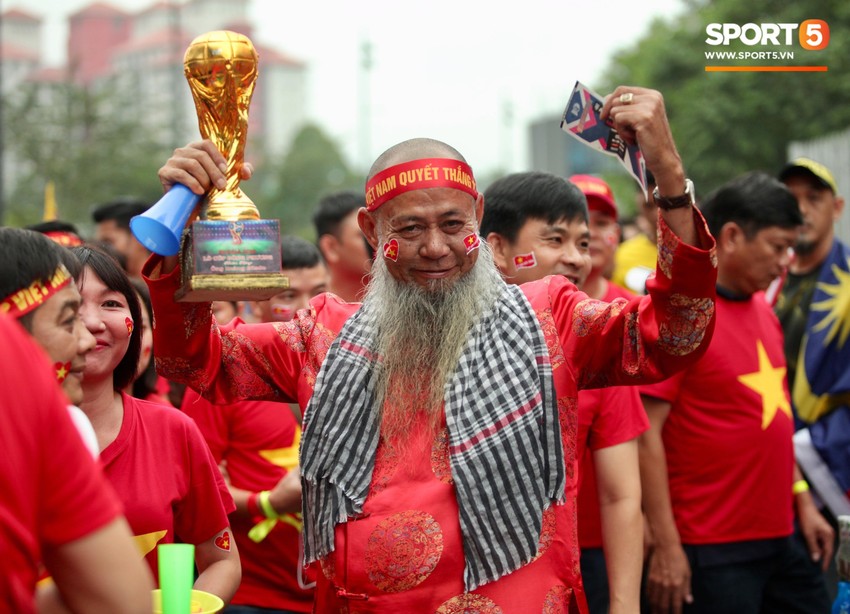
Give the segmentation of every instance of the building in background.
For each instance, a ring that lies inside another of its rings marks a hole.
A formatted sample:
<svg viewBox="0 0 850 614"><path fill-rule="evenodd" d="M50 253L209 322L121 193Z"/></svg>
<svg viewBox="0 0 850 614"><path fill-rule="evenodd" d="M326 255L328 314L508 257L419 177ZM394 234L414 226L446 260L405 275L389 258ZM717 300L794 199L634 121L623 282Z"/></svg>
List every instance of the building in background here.
<svg viewBox="0 0 850 614"><path fill-rule="evenodd" d="M248 157L254 152L272 159L283 157L306 118L306 87L307 65L252 38L252 26L247 17L249 0L173 0L157 2L138 12L129 12L103 2L90 3L70 16L66 67L44 67L42 47L42 18L17 8L0 13L0 90L4 96L24 90L23 84L37 84L39 97L50 96L52 88L70 83L97 91L114 91L123 111L144 119L146 125L163 145L172 148L200 138L192 95L183 73L183 54L195 36L211 30L233 30L251 38L260 56L260 71L249 114ZM10 193L16 172L16 161L3 157L3 193Z"/></svg>
<svg viewBox="0 0 850 614"><path fill-rule="evenodd" d="M577 174L599 175L612 173L617 174L622 172L623 167L614 157L602 155L559 129L561 116L552 115L537 119L529 124L529 138L530 168L566 177Z"/></svg>
<svg viewBox="0 0 850 614"><path fill-rule="evenodd" d="M832 133L807 141L794 141L788 144L787 157L789 161L799 157L807 157L826 165L832 170L838 189L838 195L846 199L850 198L850 128ZM850 243L850 207L845 206L842 214L835 227L836 237L846 243Z"/></svg>
<svg viewBox="0 0 850 614"><path fill-rule="evenodd" d="M19 9L12 9L4 12L0 21L0 60L2 60L2 94L5 95L20 83L38 71L42 65L42 18Z"/></svg>

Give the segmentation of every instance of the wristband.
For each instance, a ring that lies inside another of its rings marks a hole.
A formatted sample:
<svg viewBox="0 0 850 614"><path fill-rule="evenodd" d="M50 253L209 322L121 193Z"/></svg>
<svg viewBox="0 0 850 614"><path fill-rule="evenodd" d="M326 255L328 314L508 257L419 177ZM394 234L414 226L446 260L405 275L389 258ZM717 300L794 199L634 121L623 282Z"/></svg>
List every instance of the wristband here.
<svg viewBox="0 0 850 614"><path fill-rule="evenodd" d="M808 482L803 479L801 479L794 482L792 486L792 495L796 496L804 492L808 492L810 489Z"/></svg>
<svg viewBox="0 0 850 614"><path fill-rule="evenodd" d="M266 518L273 519L279 518L279 514L274 509L269 500L270 498L270 491L263 491L259 493L258 498L259 507L262 513Z"/></svg>
<svg viewBox="0 0 850 614"><path fill-rule="evenodd" d="M259 493L255 492L252 492L247 499L246 505L248 514L252 518L262 517L263 515L259 507L258 502Z"/></svg>

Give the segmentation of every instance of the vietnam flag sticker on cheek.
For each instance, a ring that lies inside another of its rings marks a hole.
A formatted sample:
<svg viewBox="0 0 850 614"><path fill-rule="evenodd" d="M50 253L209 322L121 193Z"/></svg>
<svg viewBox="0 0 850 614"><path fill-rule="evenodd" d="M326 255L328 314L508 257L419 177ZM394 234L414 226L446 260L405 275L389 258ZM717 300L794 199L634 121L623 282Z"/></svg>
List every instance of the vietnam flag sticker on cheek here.
<svg viewBox="0 0 850 614"><path fill-rule="evenodd" d="M397 239L392 239L385 243L383 247L383 254L385 258L394 262L398 261L399 249L399 245Z"/></svg>
<svg viewBox="0 0 850 614"><path fill-rule="evenodd" d="M293 319L294 314L292 309L285 305L274 304L272 307L272 318L276 321L287 322Z"/></svg>
<svg viewBox="0 0 850 614"><path fill-rule="evenodd" d="M536 266L536 259L533 251L528 253L516 255L514 258L514 263L517 270L521 269L532 268Z"/></svg>
<svg viewBox="0 0 850 614"><path fill-rule="evenodd" d="M59 384L63 383L71 369L71 362L62 363L57 361L54 366L56 377Z"/></svg>
<svg viewBox="0 0 850 614"><path fill-rule="evenodd" d="M125 320L125 324L127 328L128 333L128 337L132 336L132 334L134 327L134 323L132 319L126 316Z"/></svg>
<svg viewBox="0 0 850 614"><path fill-rule="evenodd" d="M480 239L476 232L467 236L463 239L467 254L471 253L474 250L479 248L480 244Z"/></svg>

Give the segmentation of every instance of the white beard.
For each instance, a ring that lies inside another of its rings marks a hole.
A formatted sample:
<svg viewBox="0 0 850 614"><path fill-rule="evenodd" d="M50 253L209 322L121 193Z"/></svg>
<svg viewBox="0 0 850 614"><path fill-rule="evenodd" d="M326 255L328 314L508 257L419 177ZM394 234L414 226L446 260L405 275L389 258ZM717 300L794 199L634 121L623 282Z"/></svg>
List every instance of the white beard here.
<svg viewBox="0 0 850 614"><path fill-rule="evenodd" d="M376 349L382 360L377 369L376 399L382 412L382 438L385 443L398 441L411 432L423 414L434 433L441 426L445 386L456 370L459 359L468 341L469 332L477 320L499 298L503 284L488 244L482 242L477 260L472 269L460 278L447 284L438 280L427 288L396 280L389 272L382 258L375 261L363 305L375 305L377 334Z"/></svg>

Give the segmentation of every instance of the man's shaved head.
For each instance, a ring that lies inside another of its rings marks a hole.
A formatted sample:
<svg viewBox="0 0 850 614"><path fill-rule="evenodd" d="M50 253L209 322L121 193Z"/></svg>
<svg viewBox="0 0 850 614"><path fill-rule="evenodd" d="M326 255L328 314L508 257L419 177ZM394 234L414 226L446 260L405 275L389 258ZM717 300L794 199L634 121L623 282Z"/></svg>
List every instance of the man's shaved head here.
<svg viewBox="0 0 850 614"><path fill-rule="evenodd" d="M372 178L373 176L391 166L405 162L425 158L445 158L458 160L466 163L465 158L454 148L447 144L437 140L428 138L414 138L399 143L389 148L376 159L369 171L367 180Z"/></svg>

